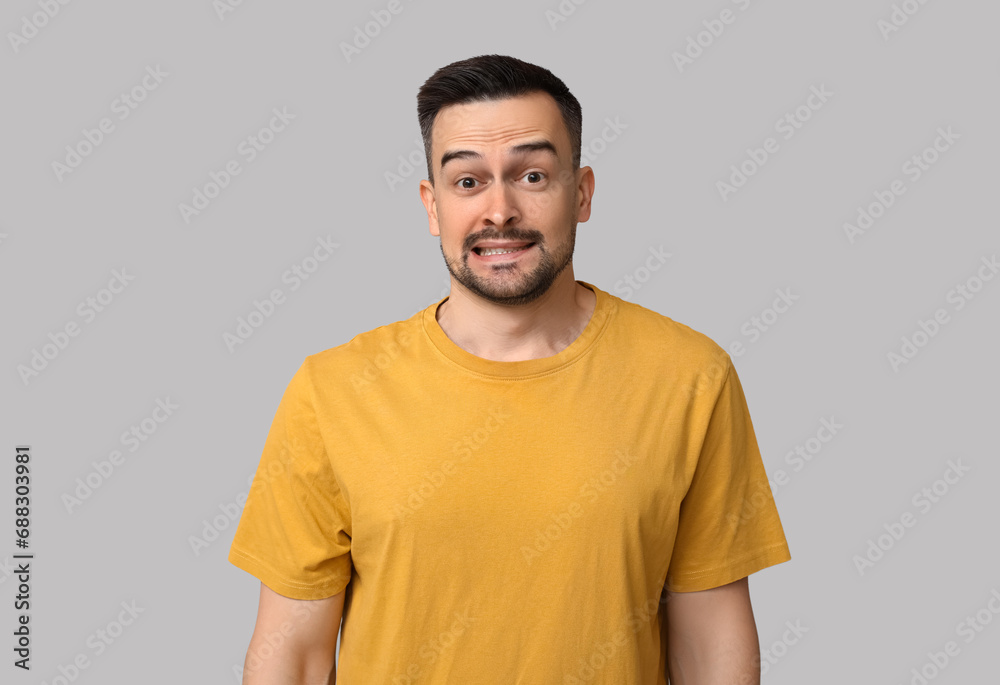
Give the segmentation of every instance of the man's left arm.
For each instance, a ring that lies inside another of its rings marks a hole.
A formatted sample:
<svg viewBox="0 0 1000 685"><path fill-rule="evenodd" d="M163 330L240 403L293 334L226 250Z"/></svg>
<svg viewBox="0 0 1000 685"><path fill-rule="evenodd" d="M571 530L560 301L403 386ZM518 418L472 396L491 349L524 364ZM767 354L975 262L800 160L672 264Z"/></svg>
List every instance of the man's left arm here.
<svg viewBox="0 0 1000 685"><path fill-rule="evenodd" d="M670 685L760 685L760 656L758 635L752 609L747 577L734 582L707 590L687 592L667 592L666 610L664 614L667 639L667 673Z"/></svg>

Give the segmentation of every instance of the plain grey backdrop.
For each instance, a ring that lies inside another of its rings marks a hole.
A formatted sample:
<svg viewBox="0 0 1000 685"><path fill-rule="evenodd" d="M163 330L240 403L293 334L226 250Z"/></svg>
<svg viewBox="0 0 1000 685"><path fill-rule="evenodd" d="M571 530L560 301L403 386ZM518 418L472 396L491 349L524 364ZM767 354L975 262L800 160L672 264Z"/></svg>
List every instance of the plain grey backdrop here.
<svg viewBox="0 0 1000 685"><path fill-rule="evenodd" d="M3 124L0 134L0 275L4 304L0 556L1 681L23 683L237 682L255 617L259 582L225 560L239 513L282 392L302 359L375 327L409 317L447 294L447 273L416 188L426 173L416 117L416 91L436 68L478 54L505 53L544 66L564 80L584 106L583 151L597 178L592 218L578 227L575 276L697 329L732 350L794 560L750 577L767 683L972 683L996 674L1000 602L997 482L998 224L998 4L983 2L723 0L656 5L631 1L274 3L260 0L157 3L12 0L0 11ZM14 446L32 446L32 670L13 667ZM325 261L310 261L322 240L334 245ZM142 611L124 625L123 602ZM278 289L280 304L257 307Z"/></svg>

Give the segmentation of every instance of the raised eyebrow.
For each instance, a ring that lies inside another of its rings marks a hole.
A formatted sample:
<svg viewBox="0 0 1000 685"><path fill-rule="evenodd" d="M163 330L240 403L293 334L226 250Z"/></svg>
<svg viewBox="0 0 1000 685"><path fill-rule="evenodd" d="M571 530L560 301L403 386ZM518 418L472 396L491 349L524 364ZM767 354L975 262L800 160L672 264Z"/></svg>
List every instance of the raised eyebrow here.
<svg viewBox="0 0 1000 685"><path fill-rule="evenodd" d="M508 155L512 155L519 156L538 151L548 151L553 157L558 157L557 151L554 145L548 140L540 140L523 143L510 147L507 151ZM483 156L478 152L470 150L456 150L454 151L448 151L443 154L441 160L441 170L450 161L458 159L482 159Z"/></svg>
<svg viewBox="0 0 1000 685"><path fill-rule="evenodd" d="M508 149L508 154L513 155L523 155L531 152L540 151L548 151L553 157L559 157L554 145L549 140L540 140L520 144Z"/></svg>

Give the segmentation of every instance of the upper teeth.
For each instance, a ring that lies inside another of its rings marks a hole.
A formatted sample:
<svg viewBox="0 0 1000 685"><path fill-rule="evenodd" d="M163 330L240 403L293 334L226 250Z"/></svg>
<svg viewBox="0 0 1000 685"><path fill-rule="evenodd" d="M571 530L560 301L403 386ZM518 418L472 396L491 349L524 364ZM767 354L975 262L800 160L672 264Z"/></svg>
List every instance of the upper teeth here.
<svg viewBox="0 0 1000 685"><path fill-rule="evenodd" d="M481 248L480 253L485 256L487 255L500 254L504 254L520 250L525 248L526 246L514 248Z"/></svg>

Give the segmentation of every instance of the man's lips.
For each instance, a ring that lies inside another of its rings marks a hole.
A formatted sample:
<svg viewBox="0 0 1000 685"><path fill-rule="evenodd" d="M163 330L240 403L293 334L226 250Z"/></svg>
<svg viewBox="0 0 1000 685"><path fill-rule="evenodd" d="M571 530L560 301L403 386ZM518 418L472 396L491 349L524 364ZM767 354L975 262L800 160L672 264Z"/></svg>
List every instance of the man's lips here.
<svg viewBox="0 0 1000 685"><path fill-rule="evenodd" d="M476 246L471 250L476 259L487 261L505 261L515 259L529 252L536 243L528 241L514 242L505 243L485 242ZM482 250L488 250L490 249L514 250L510 252L504 252L489 254L482 254Z"/></svg>
<svg viewBox="0 0 1000 685"><path fill-rule="evenodd" d="M535 243L531 241L482 241L474 246L472 250L478 254L487 249L515 249L534 245Z"/></svg>

